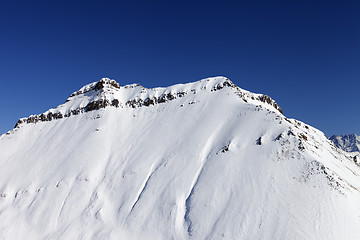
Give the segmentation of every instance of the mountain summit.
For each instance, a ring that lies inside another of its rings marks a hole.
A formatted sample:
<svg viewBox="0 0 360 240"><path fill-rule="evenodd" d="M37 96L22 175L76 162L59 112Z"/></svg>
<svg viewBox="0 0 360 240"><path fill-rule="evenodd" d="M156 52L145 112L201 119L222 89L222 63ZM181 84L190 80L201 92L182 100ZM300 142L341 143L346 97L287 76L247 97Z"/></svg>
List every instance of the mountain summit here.
<svg viewBox="0 0 360 240"><path fill-rule="evenodd" d="M286 118L277 103L268 96L249 92L238 87L225 77L214 77L192 83L149 89L137 84L122 86L115 81L106 78L90 84L71 94L65 103L38 115L33 115L19 120L14 129L0 136L0 234L5 239L256 239L360 239L360 167L351 155L337 149L322 132L300 121Z"/></svg>
<svg viewBox="0 0 360 240"><path fill-rule="evenodd" d="M187 84L181 84L166 88L160 88L148 89L143 87L138 84L133 84L122 87L114 80L103 78L97 82L86 85L76 92L70 95L66 102L54 109L51 109L44 113L39 115L33 115L27 118L22 118L17 122L16 127L23 123L35 123L41 121L50 121L54 119L62 119L62 118L108 107L122 108L127 107L136 108L164 103L183 97L188 94L193 95L201 91L208 91L213 92L221 89L227 87L234 89L236 94L245 102L257 103L271 109L275 109L282 113L281 108L268 96L260 94L254 94L239 88L228 79L224 77L214 77Z"/></svg>

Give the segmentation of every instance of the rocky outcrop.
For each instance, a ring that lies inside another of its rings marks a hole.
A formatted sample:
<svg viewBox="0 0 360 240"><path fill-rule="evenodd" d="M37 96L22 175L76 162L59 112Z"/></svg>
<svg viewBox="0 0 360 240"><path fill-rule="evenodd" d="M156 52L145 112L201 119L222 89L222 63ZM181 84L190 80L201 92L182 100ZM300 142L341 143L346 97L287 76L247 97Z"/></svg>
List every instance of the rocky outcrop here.
<svg viewBox="0 0 360 240"><path fill-rule="evenodd" d="M113 80L106 78L102 78L102 79L98 81L95 85L89 88L80 89L80 90L71 94L70 97L78 96L79 95L84 94L91 91L98 91L103 89L106 87L117 89L120 89L120 84Z"/></svg>
<svg viewBox="0 0 360 240"><path fill-rule="evenodd" d="M97 91L102 89L106 86L104 85L109 85L115 88L120 89L120 84L115 81L116 80L105 79L101 79L101 80L97 82L95 86L94 86L92 90L93 90Z"/></svg>
<svg viewBox="0 0 360 240"><path fill-rule="evenodd" d="M102 99L95 101L91 102L85 106L84 111L86 112L96 110L100 110L98 109L104 108L110 105L110 101L106 99Z"/></svg>
<svg viewBox="0 0 360 240"><path fill-rule="evenodd" d="M145 106L147 107L151 105L154 105L163 103L174 100L175 99L183 97L188 93L184 92L170 93L172 92L164 94L163 94L159 97L148 97L144 100L139 98L127 101L125 105L133 108Z"/></svg>
<svg viewBox="0 0 360 240"><path fill-rule="evenodd" d="M185 96L189 94L197 94L197 91L202 91L207 90L207 86L211 92L215 92L227 87L235 90L234 93L240 97L243 101L247 102L251 100L265 103L275 108L281 113L283 112L276 102L267 95L254 94L243 90L238 87L227 78L218 78L216 85L211 84L212 79L201 80L199 83L203 82L205 84L196 85L194 84L195 87L186 91L182 90L172 91L170 87L170 92L163 88L153 89L147 89L142 87L138 84L124 85L123 90L135 91L134 96L122 104L119 99L116 98L116 93L121 89L120 84L113 80L106 78L104 78L95 83L87 85L71 95L64 105L69 105L71 102L84 96L90 97L92 100L83 107L77 107L72 110L71 105L65 111L58 108L39 115L32 115L26 118L22 118L16 123L15 128L19 127L21 124L43 122L69 117L73 115L78 115L83 113L106 108L108 107L123 108L124 106L134 108L147 107L168 102ZM160 96L155 92L159 91L164 91ZM136 88L140 90L131 90Z"/></svg>
<svg viewBox="0 0 360 240"><path fill-rule="evenodd" d="M222 89L224 87L230 87L236 89L236 92L235 92L243 101L248 102L249 99L262 102L274 107L277 110L282 114L283 114L283 111L277 103L270 97L266 95L261 94L261 95L256 94L249 92L245 92L237 86L234 84L228 79L221 85L219 85L213 88L212 91L214 91Z"/></svg>
<svg viewBox="0 0 360 240"><path fill-rule="evenodd" d="M282 114L283 114L283 110L280 107L273 99L266 95L261 95L257 97L257 101L258 100L262 102L266 103L273 106L276 109Z"/></svg>
<svg viewBox="0 0 360 240"><path fill-rule="evenodd" d="M19 127L20 124L25 123L29 124L30 123L36 123L40 121L44 122L45 121L50 121L56 119L61 119L63 118L63 114L59 112L54 112L56 113L49 112L48 114L32 115L27 118L25 118L19 119L15 126L15 128Z"/></svg>

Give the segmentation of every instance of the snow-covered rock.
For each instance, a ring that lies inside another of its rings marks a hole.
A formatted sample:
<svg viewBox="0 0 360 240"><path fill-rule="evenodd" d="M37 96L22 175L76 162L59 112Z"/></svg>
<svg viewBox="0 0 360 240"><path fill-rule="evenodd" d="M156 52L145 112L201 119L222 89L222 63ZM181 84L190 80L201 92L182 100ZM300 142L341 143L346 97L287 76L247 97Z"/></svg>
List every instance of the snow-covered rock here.
<svg viewBox="0 0 360 240"><path fill-rule="evenodd" d="M322 132L297 120L286 118L275 101L265 95L251 93L236 86L227 78L215 77L188 84L180 84L165 88L148 89L136 84L121 86L113 80L105 79L85 86L71 95L65 103L42 114L20 119L15 128L0 137L0 236L5 239L256 239L360 239L360 168L351 156L337 149Z"/></svg>
<svg viewBox="0 0 360 240"><path fill-rule="evenodd" d="M331 137L330 138L330 139L336 146L337 147L347 152L359 152L360 150L360 136L358 136L354 134L350 134L348 135L340 136L334 135Z"/></svg>
<svg viewBox="0 0 360 240"><path fill-rule="evenodd" d="M194 83L176 85L168 88L161 88L147 89L137 84L133 84L122 87L114 80L104 78L96 82L87 85L70 95L66 102L54 109L51 109L40 115L33 115L19 120L15 126L15 129L24 123L34 123L48 121L55 119L62 119L62 118L108 107L130 107L134 108L164 103L184 96L190 93L195 94L199 91L217 91L225 87L233 88L238 96L247 102L256 103L267 108L274 109L282 113L281 108L268 96L260 94L254 94L239 88L228 79L223 77L205 79Z"/></svg>

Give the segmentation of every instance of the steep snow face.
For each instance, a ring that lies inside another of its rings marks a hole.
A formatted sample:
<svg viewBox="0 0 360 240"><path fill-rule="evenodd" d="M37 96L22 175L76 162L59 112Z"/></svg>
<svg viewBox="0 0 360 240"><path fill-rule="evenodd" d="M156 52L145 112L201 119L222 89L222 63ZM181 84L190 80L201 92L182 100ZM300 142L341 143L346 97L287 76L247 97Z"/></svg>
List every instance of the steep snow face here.
<svg viewBox="0 0 360 240"><path fill-rule="evenodd" d="M325 239L360 239L360 169L354 159L333 146L323 133L294 119L288 119L281 114L277 105L271 98L245 91L232 84L230 80L220 77L167 88L146 89L138 85L121 86L107 79L88 85L71 95L66 103L48 111L44 116L50 113L61 113L63 117L50 119L34 116L34 122L23 119L14 130L0 136L0 234L5 239ZM93 110L86 109L88 105L99 100L108 100L108 106L94 104ZM78 113L65 117L70 112L77 109ZM111 104L116 99L118 104Z"/></svg>
<svg viewBox="0 0 360 240"><path fill-rule="evenodd" d="M360 150L360 136L358 136L354 134L348 134L350 135L339 136L333 135L330 139L335 145L337 147L347 152L359 152Z"/></svg>

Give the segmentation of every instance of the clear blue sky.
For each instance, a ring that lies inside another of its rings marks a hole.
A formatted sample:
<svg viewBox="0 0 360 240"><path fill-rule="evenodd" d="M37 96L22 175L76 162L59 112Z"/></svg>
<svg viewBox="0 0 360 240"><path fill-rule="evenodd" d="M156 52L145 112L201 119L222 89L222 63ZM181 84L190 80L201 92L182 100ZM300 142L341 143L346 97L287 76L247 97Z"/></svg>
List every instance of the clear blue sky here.
<svg viewBox="0 0 360 240"><path fill-rule="evenodd" d="M146 1L0 1L0 70L1 92L0 134L12 129L18 118L41 113L64 102L70 94L84 85L104 77L113 78L121 84L140 83L147 88L189 82L212 76L222 75L228 77L241 88L254 92L267 94L277 101L287 117L296 118L324 131L328 136L335 134L360 133L360 4L354 1Z"/></svg>

